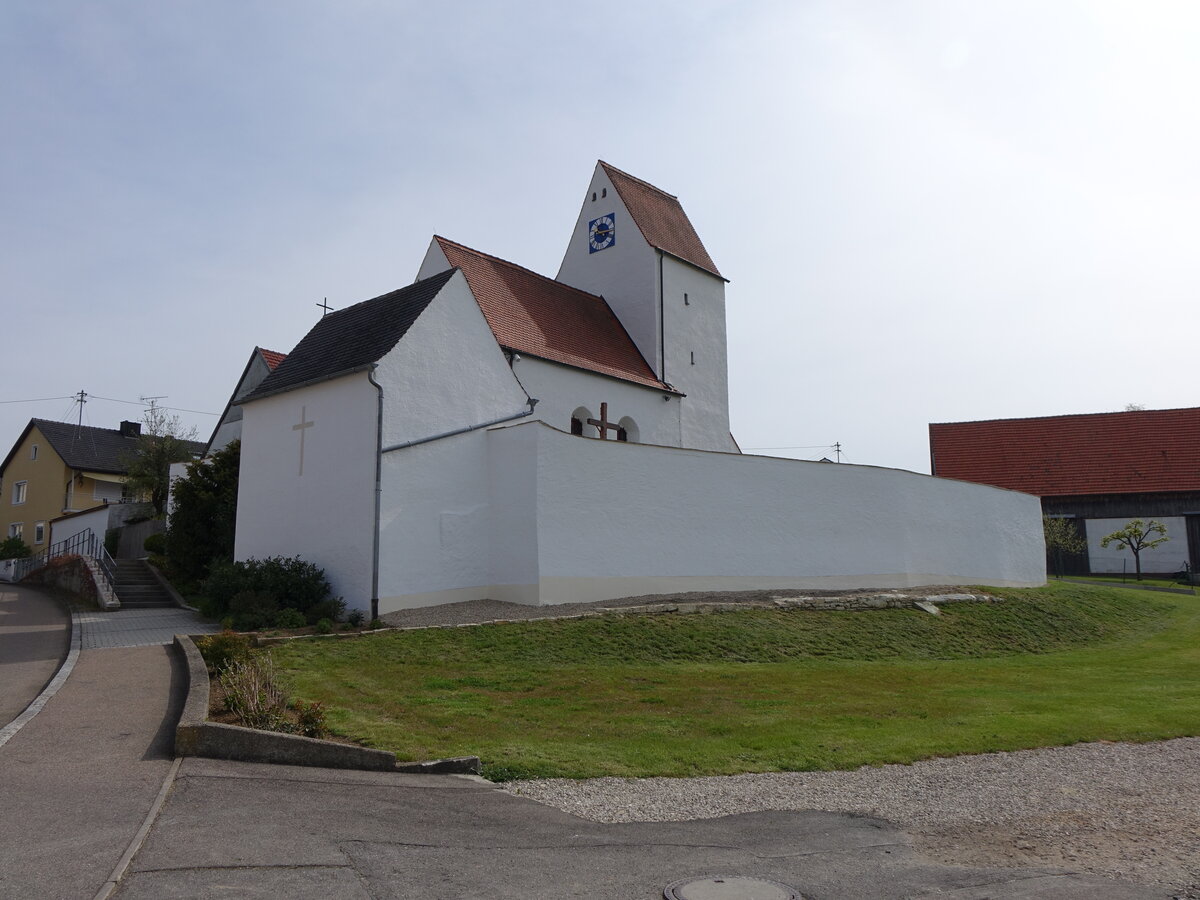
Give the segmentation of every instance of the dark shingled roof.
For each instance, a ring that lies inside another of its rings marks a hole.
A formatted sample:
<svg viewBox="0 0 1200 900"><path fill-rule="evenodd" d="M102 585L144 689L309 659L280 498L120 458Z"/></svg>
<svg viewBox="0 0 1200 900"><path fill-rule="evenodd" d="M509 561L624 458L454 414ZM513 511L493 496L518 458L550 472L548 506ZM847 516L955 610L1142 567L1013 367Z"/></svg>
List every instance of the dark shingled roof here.
<svg viewBox="0 0 1200 900"><path fill-rule="evenodd" d="M449 270L409 286L325 315L257 388L239 402L244 403L367 368L387 354L399 341L455 272Z"/></svg>
<svg viewBox="0 0 1200 900"><path fill-rule="evenodd" d="M0 467L0 472L5 469L31 429L36 426L68 468L112 474L124 474L128 471L127 458L137 451L138 436L123 436L118 429L108 429L35 418L30 421ZM198 456L204 449L204 443L185 440L192 453Z"/></svg>
<svg viewBox="0 0 1200 900"><path fill-rule="evenodd" d="M1042 497L1185 491L1200 491L1200 408L1068 415L1034 418L929 424L932 471L934 475L1019 490Z"/></svg>
<svg viewBox="0 0 1200 900"><path fill-rule="evenodd" d="M646 241L652 246L713 274L722 277L676 197L601 160L601 165Z"/></svg>

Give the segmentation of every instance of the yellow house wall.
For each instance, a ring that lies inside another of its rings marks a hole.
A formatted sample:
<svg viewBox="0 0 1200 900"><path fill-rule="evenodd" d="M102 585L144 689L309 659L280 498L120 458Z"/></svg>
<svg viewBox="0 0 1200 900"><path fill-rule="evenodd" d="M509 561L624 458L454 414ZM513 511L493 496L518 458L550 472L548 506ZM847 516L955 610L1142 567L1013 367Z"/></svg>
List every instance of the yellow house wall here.
<svg viewBox="0 0 1200 900"><path fill-rule="evenodd" d="M22 523L24 542L36 552L48 547L50 521L68 511L79 511L103 505L103 501L94 499L95 481L85 477L82 484L75 482L71 509L64 507L67 482L75 474L64 463L35 425L21 443L3 474L2 496L0 496L0 538L9 536L11 524ZM13 504L15 485L23 481L27 483L25 503ZM37 523L44 523L43 541L38 544L35 540ZM33 445L38 445L37 459L32 458Z"/></svg>

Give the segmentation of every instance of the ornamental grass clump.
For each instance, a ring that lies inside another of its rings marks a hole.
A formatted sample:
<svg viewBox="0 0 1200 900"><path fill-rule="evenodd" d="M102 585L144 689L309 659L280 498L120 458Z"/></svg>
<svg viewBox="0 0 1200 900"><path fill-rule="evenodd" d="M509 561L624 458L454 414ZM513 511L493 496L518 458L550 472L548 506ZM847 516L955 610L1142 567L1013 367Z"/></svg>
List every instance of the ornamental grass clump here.
<svg viewBox="0 0 1200 900"><path fill-rule="evenodd" d="M287 715L288 701L287 689L269 653L257 653L228 664L219 676L227 707L246 727L278 731L291 731L291 725Z"/></svg>

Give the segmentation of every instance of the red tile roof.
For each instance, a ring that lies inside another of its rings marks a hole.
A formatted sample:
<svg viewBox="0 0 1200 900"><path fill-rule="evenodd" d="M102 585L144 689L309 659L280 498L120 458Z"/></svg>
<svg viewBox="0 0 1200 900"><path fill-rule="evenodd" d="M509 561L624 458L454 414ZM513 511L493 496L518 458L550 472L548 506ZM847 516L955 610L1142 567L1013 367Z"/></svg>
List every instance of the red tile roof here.
<svg viewBox="0 0 1200 900"><path fill-rule="evenodd" d="M652 387L672 390L655 376L622 325L603 298L566 285L516 265L437 236L434 236L450 265L462 271L498 343L505 348Z"/></svg>
<svg viewBox="0 0 1200 900"><path fill-rule="evenodd" d="M1200 490L1200 407L939 424L929 425L932 470L934 475L1014 489L1044 497Z"/></svg>
<svg viewBox="0 0 1200 900"><path fill-rule="evenodd" d="M651 245L713 274L722 277L699 238L677 198L600 160L603 168L646 241Z"/></svg>
<svg viewBox="0 0 1200 900"><path fill-rule="evenodd" d="M275 351L271 351L261 347L257 349L270 371L274 371L282 361L286 358L287 354L280 353Z"/></svg>

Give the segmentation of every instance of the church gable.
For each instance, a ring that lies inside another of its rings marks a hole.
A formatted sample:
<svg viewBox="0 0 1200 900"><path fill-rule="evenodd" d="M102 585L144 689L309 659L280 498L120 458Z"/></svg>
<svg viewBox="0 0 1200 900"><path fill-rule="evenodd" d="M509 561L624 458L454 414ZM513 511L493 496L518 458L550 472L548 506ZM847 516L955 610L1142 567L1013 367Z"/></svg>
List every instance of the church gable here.
<svg viewBox="0 0 1200 900"><path fill-rule="evenodd" d="M241 402L248 402L369 368L389 352L400 340L454 273L447 271L404 288L328 314L318 321L296 347L261 384Z"/></svg>

